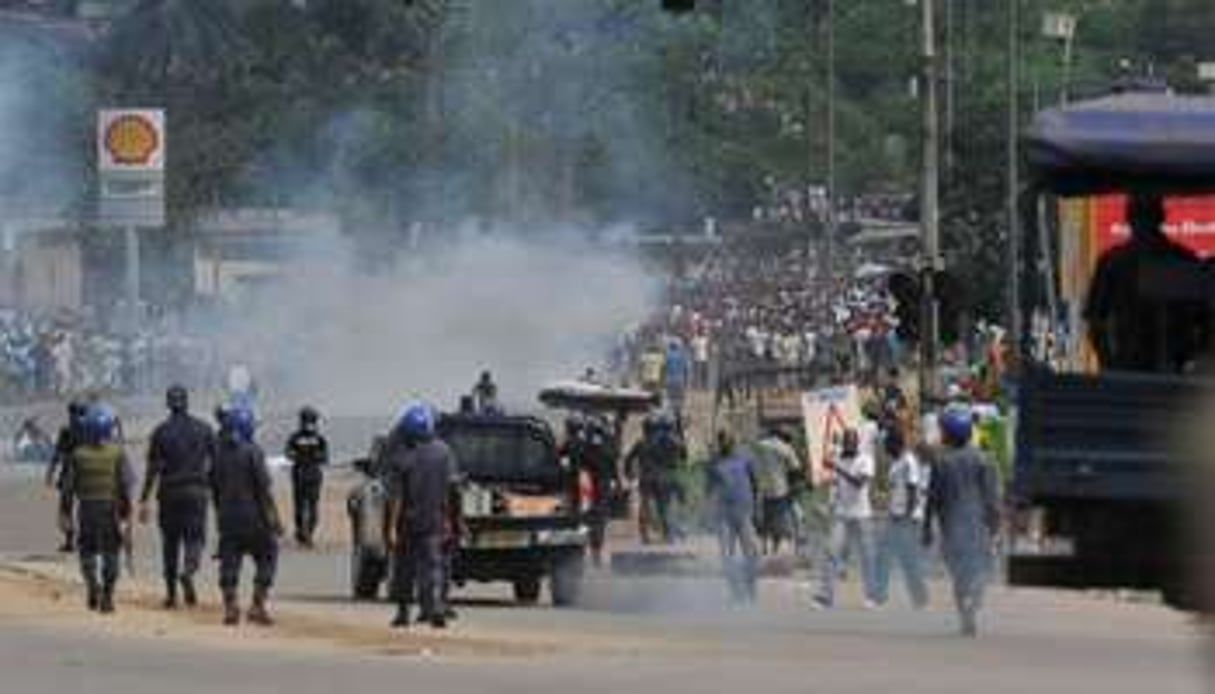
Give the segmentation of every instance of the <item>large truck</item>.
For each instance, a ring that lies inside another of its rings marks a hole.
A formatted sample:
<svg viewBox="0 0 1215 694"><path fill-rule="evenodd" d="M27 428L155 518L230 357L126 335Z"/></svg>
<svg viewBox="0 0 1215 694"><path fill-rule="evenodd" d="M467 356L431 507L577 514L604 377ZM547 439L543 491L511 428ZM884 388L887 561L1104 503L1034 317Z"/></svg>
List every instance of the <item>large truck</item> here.
<svg viewBox="0 0 1215 694"><path fill-rule="evenodd" d="M1204 378L1193 373L1108 371L1064 364L1043 348L1049 342L1028 328L1020 335L1015 464L1010 496L1016 506L1017 529L1008 558L1009 582L1014 585L1159 590L1170 605L1195 607L1195 552L1191 550L1186 493L1203 458L1201 449L1183 444L1183 428L1197 415L1208 389ZM1059 200L1135 191L1182 198L1215 191L1215 99L1157 94L1122 94L1047 111L1038 116L1023 143L1031 179L1020 204L1026 224L1020 237L1020 311L1023 326L1041 326L1068 314L1053 303L1058 280L1049 272L1058 243L1049 233L1067 225L1043 224ZM1212 285L1206 271L1192 267L1162 268L1139 272L1136 290L1156 301L1210 302ZM1083 339L1084 329L1074 321L1069 327L1075 339Z"/></svg>

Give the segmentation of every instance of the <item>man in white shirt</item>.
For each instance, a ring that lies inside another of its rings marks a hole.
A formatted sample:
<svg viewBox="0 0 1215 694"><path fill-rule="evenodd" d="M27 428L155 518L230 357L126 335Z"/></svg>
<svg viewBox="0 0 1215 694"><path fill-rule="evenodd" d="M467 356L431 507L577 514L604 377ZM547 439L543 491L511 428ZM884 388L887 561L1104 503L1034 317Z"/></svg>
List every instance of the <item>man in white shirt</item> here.
<svg viewBox="0 0 1215 694"><path fill-rule="evenodd" d="M835 583L839 575L845 552L850 549L859 560L864 591L865 607L876 607L872 547L872 519L871 484L876 471L875 458L861 449L860 435L854 428L844 431L840 454L826 461L834 476L831 497L831 515L826 560L821 565L819 590L814 599L815 606L821 610L833 607L835 600Z"/></svg>
<svg viewBox="0 0 1215 694"><path fill-rule="evenodd" d="M691 346L693 358L694 374L694 387L701 390L707 390L709 386L710 358L710 341L706 330L702 328L691 340Z"/></svg>
<svg viewBox="0 0 1215 694"><path fill-rule="evenodd" d="M918 610L927 606L929 596L924 577L921 538L925 512L930 471L906 445L902 433L896 429L890 431L886 437L885 448L892 462L888 474L888 485L890 497L888 515L876 561L875 602L883 604L888 600L891 567L896 561L903 573L911 603Z"/></svg>

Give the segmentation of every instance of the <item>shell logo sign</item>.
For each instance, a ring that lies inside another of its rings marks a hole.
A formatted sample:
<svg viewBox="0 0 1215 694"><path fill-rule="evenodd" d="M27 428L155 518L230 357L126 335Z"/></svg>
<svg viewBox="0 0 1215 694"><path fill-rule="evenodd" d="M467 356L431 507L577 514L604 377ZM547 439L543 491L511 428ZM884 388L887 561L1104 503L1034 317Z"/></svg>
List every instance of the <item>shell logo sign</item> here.
<svg viewBox="0 0 1215 694"><path fill-rule="evenodd" d="M98 153L100 170L114 172L153 173L163 171L165 158L164 112L160 110L115 110L101 111L98 126Z"/></svg>

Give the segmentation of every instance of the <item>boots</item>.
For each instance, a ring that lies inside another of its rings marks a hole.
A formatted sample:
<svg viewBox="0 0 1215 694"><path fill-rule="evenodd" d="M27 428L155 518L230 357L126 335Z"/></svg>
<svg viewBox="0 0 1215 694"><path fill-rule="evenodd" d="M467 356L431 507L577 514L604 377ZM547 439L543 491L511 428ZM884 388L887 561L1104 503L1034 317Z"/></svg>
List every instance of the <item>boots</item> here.
<svg viewBox="0 0 1215 694"><path fill-rule="evenodd" d="M253 599L253 603L247 614L247 618L249 622L257 625L266 627L273 626L274 622L268 612L266 607L267 591L263 588L255 588Z"/></svg>
<svg viewBox="0 0 1215 694"><path fill-rule="evenodd" d="M399 603L397 607L397 612L390 626L393 628L402 629L410 627L410 621L409 606L404 603Z"/></svg>
<svg viewBox="0 0 1215 694"><path fill-rule="evenodd" d="M192 577L187 575L181 577L180 581L184 603L187 608L195 608L198 604L198 600L196 591Z"/></svg>
<svg viewBox="0 0 1215 694"><path fill-rule="evenodd" d="M161 606L167 610L173 610L177 608L178 604L176 580L169 578L165 580L166 596Z"/></svg>
<svg viewBox="0 0 1215 694"><path fill-rule="evenodd" d="M87 606L90 611L98 611L101 603L101 590L99 585L94 581L89 581L86 586L87 596Z"/></svg>
<svg viewBox="0 0 1215 694"><path fill-rule="evenodd" d="M223 622L224 626L237 626L240 622L240 610L238 605L236 591L225 590L223 593L224 615Z"/></svg>
<svg viewBox="0 0 1215 694"><path fill-rule="evenodd" d="M111 614L115 612L115 605L113 597L114 587L111 583L103 588L98 605L98 611L103 614Z"/></svg>

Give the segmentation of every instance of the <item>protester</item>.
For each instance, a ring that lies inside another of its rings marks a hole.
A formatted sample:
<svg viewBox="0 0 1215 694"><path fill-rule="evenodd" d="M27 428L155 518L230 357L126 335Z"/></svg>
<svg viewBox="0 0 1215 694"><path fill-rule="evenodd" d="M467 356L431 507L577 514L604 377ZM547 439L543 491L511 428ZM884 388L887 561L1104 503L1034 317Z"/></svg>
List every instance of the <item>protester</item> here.
<svg viewBox="0 0 1215 694"><path fill-rule="evenodd" d="M999 522L999 492L996 472L983 453L970 445L973 428L973 415L966 406L952 406L940 415L941 435L945 448L932 470L926 517L923 528L923 544L928 547L933 543L935 529L939 528L941 551L952 582L954 599L963 635L972 637L978 634L978 614L982 606L986 586L991 574Z"/></svg>
<svg viewBox="0 0 1215 694"><path fill-rule="evenodd" d="M871 484L876 471L876 464L872 456L862 450L858 430L848 429L843 434L841 450L826 461L833 475L831 499L829 533L826 545L826 559L821 566L819 590L814 597L815 606L823 610L835 605L835 585L844 563L843 556L849 551L858 558L863 584L864 603L867 608L876 607L873 564Z"/></svg>
<svg viewBox="0 0 1215 694"><path fill-rule="evenodd" d="M906 445L901 430L895 429L888 432L885 439L885 448L891 462L887 476L887 485L890 496L888 514L877 557L874 600L883 605L888 599L892 565L897 563L903 574L911 604L918 610L927 606L929 595L924 576L920 534L924 520L930 471Z"/></svg>

